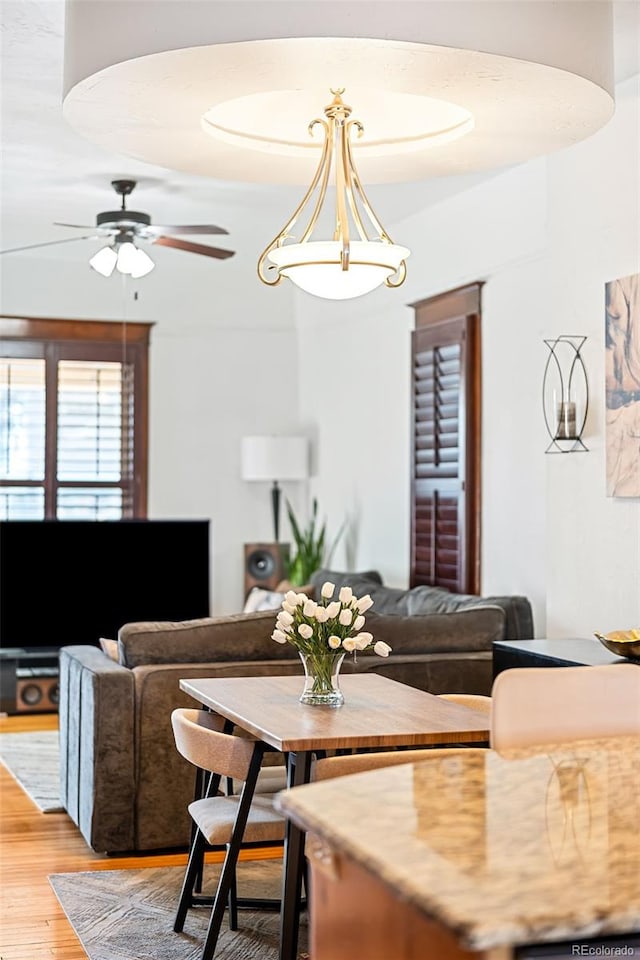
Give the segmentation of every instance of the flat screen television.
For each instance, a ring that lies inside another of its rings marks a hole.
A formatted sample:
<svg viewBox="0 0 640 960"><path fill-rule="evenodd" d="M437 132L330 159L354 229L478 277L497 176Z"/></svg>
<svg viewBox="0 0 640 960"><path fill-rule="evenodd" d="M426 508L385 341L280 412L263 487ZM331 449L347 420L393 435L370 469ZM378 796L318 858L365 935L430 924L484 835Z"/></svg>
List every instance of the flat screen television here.
<svg viewBox="0 0 640 960"><path fill-rule="evenodd" d="M123 623L144 620L184 620L209 616L209 520L126 520L116 521L0 521L0 649L17 648L29 651L75 644L97 644L101 637L115 639Z"/></svg>

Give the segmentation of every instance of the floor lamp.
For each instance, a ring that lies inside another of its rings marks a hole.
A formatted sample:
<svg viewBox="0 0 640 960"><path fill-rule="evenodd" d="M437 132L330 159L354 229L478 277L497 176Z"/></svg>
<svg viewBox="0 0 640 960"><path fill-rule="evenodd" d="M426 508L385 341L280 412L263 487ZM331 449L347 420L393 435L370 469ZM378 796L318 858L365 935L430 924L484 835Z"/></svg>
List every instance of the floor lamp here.
<svg viewBox="0 0 640 960"><path fill-rule="evenodd" d="M275 543L279 543L280 491L279 481L300 481L308 478L308 441L306 437L296 436L250 436L242 438L241 467L242 479L246 481L267 481L272 482L271 494Z"/></svg>

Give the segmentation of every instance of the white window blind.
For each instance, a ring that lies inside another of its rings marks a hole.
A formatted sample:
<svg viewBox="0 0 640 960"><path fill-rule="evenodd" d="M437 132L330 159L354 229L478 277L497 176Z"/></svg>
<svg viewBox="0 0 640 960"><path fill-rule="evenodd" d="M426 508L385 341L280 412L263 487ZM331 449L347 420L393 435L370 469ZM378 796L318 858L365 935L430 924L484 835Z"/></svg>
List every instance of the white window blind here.
<svg viewBox="0 0 640 960"><path fill-rule="evenodd" d="M45 380L45 361L40 359L0 359L0 479L16 483L0 488L0 519L41 520L44 516L44 491L42 487L24 486L19 481L44 481L45 471L45 415L46 403Z"/></svg>
<svg viewBox="0 0 640 960"><path fill-rule="evenodd" d="M0 359L0 478L9 480L16 479L42 480L44 476L45 456L45 361L37 359Z"/></svg>
<svg viewBox="0 0 640 960"><path fill-rule="evenodd" d="M61 361L58 365L58 390L57 473L59 481L119 481L123 475L122 465L122 365L118 363L91 363L79 361Z"/></svg>

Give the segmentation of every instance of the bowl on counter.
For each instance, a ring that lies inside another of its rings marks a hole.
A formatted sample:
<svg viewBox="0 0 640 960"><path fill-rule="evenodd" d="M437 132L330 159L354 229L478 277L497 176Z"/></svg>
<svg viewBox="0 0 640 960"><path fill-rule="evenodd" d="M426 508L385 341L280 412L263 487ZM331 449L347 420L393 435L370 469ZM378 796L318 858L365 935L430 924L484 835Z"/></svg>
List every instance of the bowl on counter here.
<svg viewBox="0 0 640 960"><path fill-rule="evenodd" d="M640 661L640 630L627 631L629 632L617 631L612 634L604 635L596 632L595 635L600 642L611 652L624 658L636 661Z"/></svg>

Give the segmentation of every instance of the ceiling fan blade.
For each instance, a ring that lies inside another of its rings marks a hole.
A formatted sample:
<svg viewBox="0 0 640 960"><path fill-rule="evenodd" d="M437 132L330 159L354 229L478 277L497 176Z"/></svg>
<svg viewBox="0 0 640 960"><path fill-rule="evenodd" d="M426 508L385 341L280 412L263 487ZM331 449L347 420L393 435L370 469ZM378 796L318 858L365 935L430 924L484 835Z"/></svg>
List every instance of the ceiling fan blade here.
<svg viewBox="0 0 640 960"><path fill-rule="evenodd" d="M192 242L164 236L159 236L150 240L151 243L169 247L220 259L225 259L234 255L234 251L231 251Z"/></svg>
<svg viewBox="0 0 640 960"><path fill-rule="evenodd" d="M152 224L149 229L153 233L168 235L208 234L228 234L228 230L214 225L160 225Z"/></svg>
<svg viewBox="0 0 640 960"><path fill-rule="evenodd" d="M54 225L59 226L66 227L70 227L76 229L95 229L95 225L81 225L64 223L58 222L54 222Z"/></svg>
<svg viewBox="0 0 640 960"><path fill-rule="evenodd" d="M102 237L94 235L89 235L85 236L78 236L64 239L17 247L4 250L0 250L0 255L8 253L18 252L33 249L83 240L104 239Z"/></svg>

